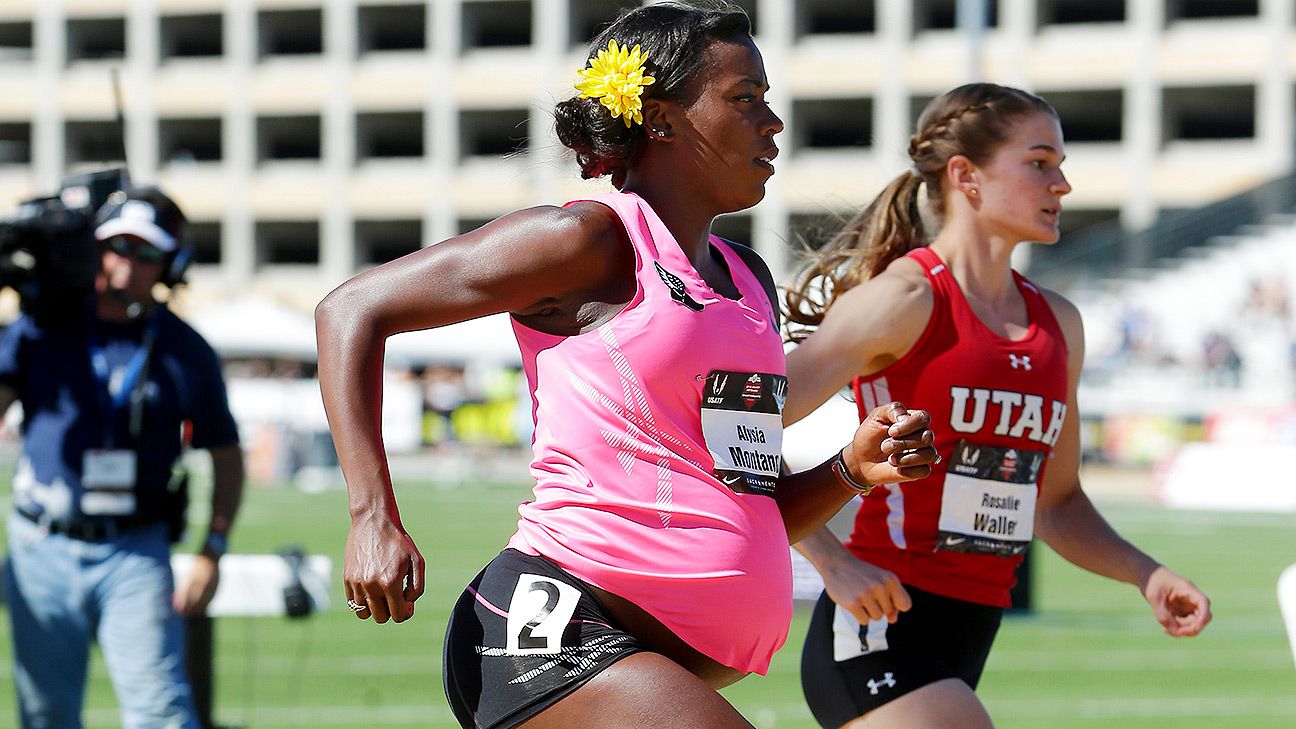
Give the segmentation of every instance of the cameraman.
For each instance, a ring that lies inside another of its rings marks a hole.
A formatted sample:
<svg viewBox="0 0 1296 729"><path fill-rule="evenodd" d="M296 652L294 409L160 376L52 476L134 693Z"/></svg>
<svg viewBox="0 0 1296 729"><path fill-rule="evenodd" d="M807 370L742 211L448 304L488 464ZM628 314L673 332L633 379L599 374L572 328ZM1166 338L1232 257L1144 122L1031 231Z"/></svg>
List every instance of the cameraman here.
<svg viewBox="0 0 1296 729"><path fill-rule="evenodd" d="M0 414L17 398L24 409L22 454L14 477L14 511L8 519L9 544L5 588L12 625L19 713L23 727L80 727L91 640L99 641L119 700L124 728L198 726L185 666L181 615L203 614L217 587L218 564L241 499L244 466L217 356L201 337L152 296L156 283L171 287L181 282L190 250L182 242L185 220L177 205L155 188L138 188L111 196L93 222L102 267L81 316L53 323L27 312L0 335ZM211 517L203 549L185 583L174 589L168 549L183 527L187 485L177 464L186 445L210 450L214 474Z"/></svg>

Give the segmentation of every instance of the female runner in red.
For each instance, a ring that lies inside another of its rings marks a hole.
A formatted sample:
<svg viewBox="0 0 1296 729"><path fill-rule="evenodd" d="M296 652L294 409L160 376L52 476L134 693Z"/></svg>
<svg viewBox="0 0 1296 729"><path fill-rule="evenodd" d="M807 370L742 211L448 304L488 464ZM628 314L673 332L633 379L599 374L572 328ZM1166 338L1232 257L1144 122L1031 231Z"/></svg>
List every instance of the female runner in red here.
<svg viewBox="0 0 1296 729"><path fill-rule="evenodd" d="M1018 243L1057 241L1061 200L1071 189L1060 168L1065 153L1058 115L1043 99L1016 89L980 82L956 88L929 103L908 146L913 165L828 244L787 294L790 316L804 340L788 357L790 388L784 423L794 423L850 383L861 413L893 398L928 409L942 459L928 478L878 488L864 499L846 546L824 528L798 546L824 577L827 590L816 609L803 654L803 685L812 710L823 727L990 727L993 723L974 693L1024 550L1036 535L1067 559L1088 570L1138 587L1169 635L1194 636L1210 621L1209 599L1195 586L1122 539L1097 512L1079 484L1079 419L1075 394L1085 349L1080 317L1073 303L1013 272L1009 259ZM919 208L927 204L940 224L930 239Z"/></svg>

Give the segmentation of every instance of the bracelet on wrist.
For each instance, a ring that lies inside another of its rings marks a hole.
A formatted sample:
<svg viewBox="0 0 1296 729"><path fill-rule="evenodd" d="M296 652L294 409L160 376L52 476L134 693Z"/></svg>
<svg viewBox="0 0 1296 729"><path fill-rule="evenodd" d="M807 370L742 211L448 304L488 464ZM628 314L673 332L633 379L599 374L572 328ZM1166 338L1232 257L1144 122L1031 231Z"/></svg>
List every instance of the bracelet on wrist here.
<svg viewBox="0 0 1296 729"><path fill-rule="evenodd" d="M223 556L228 550L228 535L212 532L206 536L201 552L209 556L218 557Z"/></svg>
<svg viewBox="0 0 1296 729"><path fill-rule="evenodd" d="M846 489L862 496L868 496L877 485L868 483L861 484L852 477L844 461L844 447L835 457L832 462L831 467L838 479L841 485Z"/></svg>

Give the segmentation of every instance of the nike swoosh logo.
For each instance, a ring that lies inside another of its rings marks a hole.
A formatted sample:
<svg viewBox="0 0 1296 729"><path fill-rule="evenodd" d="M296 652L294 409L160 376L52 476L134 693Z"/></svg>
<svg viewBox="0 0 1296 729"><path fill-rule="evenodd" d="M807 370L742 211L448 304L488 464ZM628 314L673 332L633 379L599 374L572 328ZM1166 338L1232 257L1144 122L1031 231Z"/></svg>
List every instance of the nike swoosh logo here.
<svg viewBox="0 0 1296 729"><path fill-rule="evenodd" d="M732 477L721 477L721 480L725 485L730 486L744 479L744 476L734 476Z"/></svg>
<svg viewBox="0 0 1296 729"><path fill-rule="evenodd" d="M945 544L948 546L955 546L964 543L968 539L960 537L957 538L951 537L946 539Z"/></svg>

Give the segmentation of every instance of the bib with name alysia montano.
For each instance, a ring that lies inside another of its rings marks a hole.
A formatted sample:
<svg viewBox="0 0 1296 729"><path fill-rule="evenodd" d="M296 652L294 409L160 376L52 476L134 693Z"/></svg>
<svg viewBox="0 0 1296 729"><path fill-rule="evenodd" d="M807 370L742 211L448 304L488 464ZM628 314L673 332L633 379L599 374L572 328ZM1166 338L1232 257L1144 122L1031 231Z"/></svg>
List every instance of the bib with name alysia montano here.
<svg viewBox="0 0 1296 729"><path fill-rule="evenodd" d="M699 276L673 236L645 201L631 193L614 193L588 198L611 208L622 219L635 251L637 290L624 310L595 330L568 337L545 334L513 322L532 396L535 430L531 471L536 481L533 500L520 506L518 529L508 546L550 559L580 579L636 603L701 653L738 670L764 674L775 651L786 641L792 609L790 560L786 530L772 494L780 464L782 406L787 393L784 352L766 292L735 250L713 235L710 244L722 254L742 298L734 301L715 293Z"/></svg>

